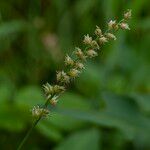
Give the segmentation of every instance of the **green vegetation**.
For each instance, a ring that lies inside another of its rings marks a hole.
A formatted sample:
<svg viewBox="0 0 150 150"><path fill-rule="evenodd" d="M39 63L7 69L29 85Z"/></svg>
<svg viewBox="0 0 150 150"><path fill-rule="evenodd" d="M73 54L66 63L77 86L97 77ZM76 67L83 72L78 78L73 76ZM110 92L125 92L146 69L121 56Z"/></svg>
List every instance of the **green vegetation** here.
<svg viewBox="0 0 150 150"><path fill-rule="evenodd" d="M95 29L95 25L99 25L103 30L107 29L106 24L111 19L121 19L124 10L128 8L132 9L133 17L130 22L130 32L119 31L116 36L118 40L109 42L108 44L103 46L99 56L94 60L89 61L86 68L81 75L60 98L56 108L50 108L51 112L49 118L41 120L34 130L22 149L41 150L46 150L50 149L59 150L126 150L130 149L141 150L146 150L150 149L150 145L149 141L150 137L150 80L149 76L150 72L150 55L149 51L150 47L150 25L149 0L139 0L126 2L122 0L103 0L78 0L74 1L68 0L33 0L29 2L21 0L1 0L0 3L0 142L0 149L4 149L11 150L16 149L22 139L27 131L32 126L33 120L31 113L32 107L38 104L43 104L45 100L41 86L47 82L52 83L55 79L56 70L61 70L63 67L63 60L66 53L71 54L75 46L80 46L81 37L87 33L92 34Z"/></svg>

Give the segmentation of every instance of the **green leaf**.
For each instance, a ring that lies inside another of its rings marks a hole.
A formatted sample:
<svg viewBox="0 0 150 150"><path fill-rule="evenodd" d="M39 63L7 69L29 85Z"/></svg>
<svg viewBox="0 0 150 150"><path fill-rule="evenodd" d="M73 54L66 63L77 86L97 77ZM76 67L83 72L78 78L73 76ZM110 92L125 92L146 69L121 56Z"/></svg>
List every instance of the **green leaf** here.
<svg viewBox="0 0 150 150"><path fill-rule="evenodd" d="M88 14L90 11L90 9L91 11L96 3L96 1L95 0L91 1L92 0L87 0L86 2L83 0L78 0L75 4L75 12L79 17L83 17L81 16Z"/></svg>
<svg viewBox="0 0 150 150"><path fill-rule="evenodd" d="M14 105L13 101L13 97L14 86L10 79L6 77L8 76L6 75L3 76L1 72L0 79L0 128L10 131L18 131L22 130L25 126L26 119L25 118L21 111Z"/></svg>
<svg viewBox="0 0 150 150"><path fill-rule="evenodd" d="M41 90L39 87L35 86L27 86L23 88L18 91L16 97L14 98L16 102L16 103L19 107L25 109L23 110L29 111L34 105L38 105L39 103L39 105L43 104L45 100Z"/></svg>
<svg viewBox="0 0 150 150"><path fill-rule="evenodd" d="M150 20L148 16L147 18L145 18L139 21L141 22L138 22L137 20L137 26L142 29L144 30L148 30L150 27Z"/></svg>
<svg viewBox="0 0 150 150"><path fill-rule="evenodd" d="M86 95L86 96L91 97L94 95L98 94L100 90L100 82L101 84L100 78L100 74L98 66L95 65L97 64L92 63L94 64L86 64L88 65L88 69L87 67L86 69L80 77L76 83L76 85L80 92L81 92Z"/></svg>
<svg viewBox="0 0 150 150"><path fill-rule="evenodd" d="M100 135L98 130L96 129L91 129L83 131L79 131L75 133L74 133L67 138L54 149L56 150L100 150L99 139L100 141Z"/></svg>
<svg viewBox="0 0 150 150"><path fill-rule="evenodd" d="M9 36L24 30L26 29L26 23L23 21L15 20L13 21L4 23L0 25L0 38L5 37L9 37Z"/></svg>
<svg viewBox="0 0 150 150"><path fill-rule="evenodd" d="M37 128L39 132L51 140L56 141L58 141L62 139L62 136L59 130L54 126L52 126L52 124L48 121L50 120L44 120L40 122L36 128Z"/></svg>
<svg viewBox="0 0 150 150"><path fill-rule="evenodd" d="M132 96L138 104L141 110L146 113L149 114L150 114L150 94L142 94L134 93L136 94L132 94Z"/></svg>
<svg viewBox="0 0 150 150"><path fill-rule="evenodd" d="M50 123L57 127L63 130L73 130L86 125L86 124L83 123L83 121L67 116L64 115L60 113L54 112L56 113L52 113L52 117L48 118ZM84 100L82 97L76 94L71 93L67 93L63 95L60 99L58 105L59 108L63 108L67 109L68 108L74 110L90 110L90 105L85 101Z"/></svg>
<svg viewBox="0 0 150 150"><path fill-rule="evenodd" d="M68 115L82 120L91 122L98 125L111 128L113 127L118 129L123 132L125 136L129 139L133 139L139 131L143 131L144 134L148 134L150 131L150 122L149 118L146 117L141 114L140 113L135 103L131 98L122 96L118 96L113 94L107 93L108 94L104 94L103 99L104 99L106 104L106 108L103 110L99 112L100 111L84 111L80 110L76 111L68 109L56 109L56 111L61 113L62 114Z"/></svg>
<svg viewBox="0 0 150 150"><path fill-rule="evenodd" d="M24 117L24 113L23 115L21 111L14 106L10 105L6 104L8 105L1 105L0 108L0 128L1 128L11 131L19 131L25 128L26 119Z"/></svg>
<svg viewBox="0 0 150 150"><path fill-rule="evenodd" d="M13 88L14 88L11 82L7 79L6 80L2 78L0 78L0 103L4 103L3 102L5 103L13 99L12 98L11 95L12 97Z"/></svg>
<svg viewBox="0 0 150 150"><path fill-rule="evenodd" d="M72 23L72 19L70 10L67 10L60 19L59 23L58 24L58 34L60 39L60 43L62 47L63 48L65 49L69 47L70 49L70 44L71 46L73 40L72 39L73 32Z"/></svg>
<svg viewBox="0 0 150 150"><path fill-rule="evenodd" d="M138 16L141 12L143 8L147 6L149 4L148 1L149 0L144 0L140 1L142 0L137 0L135 4L132 0L130 5L132 6L133 14L135 17L139 17Z"/></svg>
<svg viewBox="0 0 150 150"><path fill-rule="evenodd" d="M77 109L88 110L90 109L90 105L89 104L84 97L81 96L81 95L69 92L66 93L60 97L60 100L58 104L58 107L64 108Z"/></svg>

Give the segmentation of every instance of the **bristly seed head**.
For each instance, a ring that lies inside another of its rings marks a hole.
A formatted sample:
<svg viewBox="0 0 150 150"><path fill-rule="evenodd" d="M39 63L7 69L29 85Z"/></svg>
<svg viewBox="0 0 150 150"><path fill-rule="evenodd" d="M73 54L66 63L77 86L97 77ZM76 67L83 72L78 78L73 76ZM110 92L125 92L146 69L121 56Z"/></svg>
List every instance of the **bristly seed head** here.
<svg viewBox="0 0 150 150"><path fill-rule="evenodd" d="M71 78L75 78L78 77L78 76L80 72L79 70L75 69L71 69L68 73L68 74Z"/></svg>
<svg viewBox="0 0 150 150"><path fill-rule="evenodd" d="M63 71L58 71L56 75L57 81L61 83L66 83L66 84L70 82L70 79L68 75Z"/></svg>
<svg viewBox="0 0 150 150"><path fill-rule="evenodd" d="M102 36L102 32L100 28L97 26L96 25L95 34L95 35L100 36L98 37Z"/></svg>
<svg viewBox="0 0 150 150"><path fill-rule="evenodd" d="M100 38L99 37L99 42L100 44L104 44L108 42L107 38L103 36Z"/></svg>
<svg viewBox="0 0 150 150"><path fill-rule="evenodd" d="M49 97L50 99L51 95L55 94L54 93L53 86L52 87L49 83L45 83L47 84L43 85L43 88L45 93L48 99Z"/></svg>
<svg viewBox="0 0 150 150"><path fill-rule="evenodd" d="M106 32L103 33L99 27L97 25L95 31L96 38L95 39L91 39L93 38L88 35L90 34L85 35L83 41L85 49L83 50L79 49L81 48L76 47L72 54L74 59L68 55L66 55L65 59L66 71L58 71L56 75L57 83L57 85L51 85L48 83L47 83L43 86L46 96L47 100L45 104L45 107L47 107L48 101L51 105L55 106L56 105L58 101L58 97L66 90L65 88L70 81L75 78L78 77L84 67L84 61L86 61L86 59L95 57L98 55L97 51L101 45L101 44L105 44L107 42L111 39L116 40L116 38L114 34L108 32L112 32L109 30L111 30L115 31L119 29L123 29L130 30L129 26L127 23L128 19L130 19L132 14L131 15L131 10L126 10L128 11L124 13L124 18L118 22L115 20L110 20L108 23L108 27L106 31ZM37 106L35 106L32 110L32 115L37 118L41 117L45 117L49 114L49 110L46 110L48 109Z"/></svg>
<svg viewBox="0 0 150 150"><path fill-rule="evenodd" d="M75 63L75 68L80 69L85 69L84 65L82 63L78 62Z"/></svg>
<svg viewBox="0 0 150 150"><path fill-rule="evenodd" d="M126 23L123 22L121 23L120 24L121 29L128 30L130 30L129 25Z"/></svg>
<svg viewBox="0 0 150 150"><path fill-rule="evenodd" d="M132 10L130 9L128 9L127 12L124 13L124 17L126 20L131 19L132 14Z"/></svg>
<svg viewBox="0 0 150 150"><path fill-rule="evenodd" d="M94 49L89 49L86 53L89 58L95 57L98 56L98 53L93 50Z"/></svg>
<svg viewBox="0 0 150 150"><path fill-rule="evenodd" d="M85 35L84 38L83 43L87 45L91 45L92 39L93 38L89 36L89 34Z"/></svg>
<svg viewBox="0 0 150 150"><path fill-rule="evenodd" d="M49 99L54 95L59 94L65 91L65 87L63 86L56 85L52 86L48 83L47 83L44 85L43 86L47 99Z"/></svg>
<svg viewBox="0 0 150 150"><path fill-rule="evenodd" d="M72 58L68 55L66 55L65 60L65 65L72 66L74 65L74 62Z"/></svg>
<svg viewBox="0 0 150 150"><path fill-rule="evenodd" d="M110 33L106 33L106 37L109 39L111 39L116 40L116 36L114 34Z"/></svg>
<svg viewBox="0 0 150 150"><path fill-rule="evenodd" d="M39 106L34 106L32 110L32 116L36 118L43 117L47 117L49 113L49 110L44 108L40 108Z"/></svg>
<svg viewBox="0 0 150 150"><path fill-rule="evenodd" d="M54 85L53 88L54 93L56 94L60 94L65 91L65 87L63 86L58 85Z"/></svg>
<svg viewBox="0 0 150 150"><path fill-rule="evenodd" d="M99 49L99 45L98 44L94 39L91 43L91 47L94 49Z"/></svg>
<svg viewBox="0 0 150 150"><path fill-rule="evenodd" d="M76 47L75 49L76 49L74 53L75 53L76 56L80 59L84 61L86 60L86 56L85 55L80 48Z"/></svg>
<svg viewBox="0 0 150 150"><path fill-rule="evenodd" d="M115 19L114 21L111 20L108 24L108 29L111 29L109 30L113 29L117 30L118 28L118 26Z"/></svg>
<svg viewBox="0 0 150 150"><path fill-rule="evenodd" d="M55 96L51 99L50 100L50 104L54 106L57 104L58 100L58 97L60 96Z"/></svg>

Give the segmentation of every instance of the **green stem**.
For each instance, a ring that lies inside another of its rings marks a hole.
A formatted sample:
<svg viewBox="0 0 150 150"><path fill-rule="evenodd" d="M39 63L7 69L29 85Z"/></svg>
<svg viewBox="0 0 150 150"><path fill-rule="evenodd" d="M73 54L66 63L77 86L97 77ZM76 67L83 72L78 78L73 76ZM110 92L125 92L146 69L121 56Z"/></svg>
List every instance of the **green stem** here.
<svg viewBox="0 0 150 150"><path fill-rule="evenodd" d="M25 137L24 137L22 141L18 147L17 150L20 150L28 138L34 128L38 123L41 119L43 117L41 116L36 120L35 121L31 128L27 133Z"/></svg>
<svg viewBox="0 0 150 150"><path fill-rule="evenodd" d="M22 147L28 138L34 128L38 123L41 119L42 118L42 114L40 117L39 115L39 118L35 120L35 121L32 126L23 139L19 145L17 149L17 150L21 150ZM43 107L43 108L47 108L49 102L49 98L45 103ZM52 98L52 97L51 96L51 98Z"/></svg>

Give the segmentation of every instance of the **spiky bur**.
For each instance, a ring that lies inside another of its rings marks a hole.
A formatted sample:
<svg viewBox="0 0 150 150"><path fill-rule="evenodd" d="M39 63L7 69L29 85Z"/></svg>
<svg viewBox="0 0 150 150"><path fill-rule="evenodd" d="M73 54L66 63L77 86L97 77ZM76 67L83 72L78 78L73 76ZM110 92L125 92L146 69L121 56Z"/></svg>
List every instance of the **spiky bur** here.
<svg viewBox="0 0 150 150"><path fill-rule="evenodd" d="M123 15L123 19L118 22L116 21L118 20L112 20L108 22L108 26L106 31L104 32L99 28L101 27L96 26L95 33L94 31L95 35L94 37L90 37L89 34L85 35L83 40L84 48L84 49L77 47L75 49L70 56L67 54L64 61L66 70L58 71L56 73L56 85L51 85L47 83L43 86L47 101L46 102L43 109L38 106L34 107L32 111L33 116L38 117L43 117L47 116L49 112L46 108L50 104L54 106L57 104L59 96L65 91L68 84L73 80L79 76L79 75L85 67L84 68L84 63L89 59L98 56L98 52L100 48L111 40L116 40L116 36L113 34L120 29L126 30L130 30L129 26L127 22L131 17L131 10L127 10Z"/></svg>

